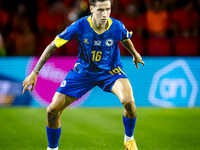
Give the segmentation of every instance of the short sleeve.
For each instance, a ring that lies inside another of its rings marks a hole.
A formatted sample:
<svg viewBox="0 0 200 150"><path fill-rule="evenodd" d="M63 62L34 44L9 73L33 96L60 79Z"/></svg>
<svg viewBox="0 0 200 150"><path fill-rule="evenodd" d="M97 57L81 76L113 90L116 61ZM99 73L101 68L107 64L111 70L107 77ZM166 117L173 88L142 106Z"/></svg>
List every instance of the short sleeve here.
<svg viewBox="0 0 200 150"><path fill-rule="evenodd" d="M77 34L78 24L79 23L75 22L73 23L64 30L63 32L56 36L56 38L54 40L56 47L58 48L69 42L70 40L75 39L75 38Z"/></svg>
<svg viewBox="0 0 200 150"><path fill-rule="evenodd" d="M122 22L120 22L120 33L119 37L120 41L122 41L128 39L132 36L132 32L129 32L126 28Z"/></svg>

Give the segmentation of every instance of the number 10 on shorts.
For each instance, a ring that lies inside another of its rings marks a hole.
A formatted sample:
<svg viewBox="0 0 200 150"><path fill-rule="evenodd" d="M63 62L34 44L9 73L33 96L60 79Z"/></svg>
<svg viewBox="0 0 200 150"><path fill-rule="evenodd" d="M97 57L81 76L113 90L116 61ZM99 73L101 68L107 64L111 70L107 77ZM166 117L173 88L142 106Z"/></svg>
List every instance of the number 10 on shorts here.
<svg viewBox="0 0 200 150"><path fill-rule="evenodd" d="M121 75L121 73L125 74L126 75L120 67L116 68L112 69L113 70L108 72L112 75L119 73L117 74Z"/></svg>

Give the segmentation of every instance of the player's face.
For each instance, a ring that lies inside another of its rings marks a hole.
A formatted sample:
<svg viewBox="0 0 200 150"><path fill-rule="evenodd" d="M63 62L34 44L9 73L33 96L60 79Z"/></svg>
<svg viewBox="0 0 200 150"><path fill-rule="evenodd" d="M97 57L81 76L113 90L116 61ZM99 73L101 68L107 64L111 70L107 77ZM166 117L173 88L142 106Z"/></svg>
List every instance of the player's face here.
<svg viewBox="0 0 200 150"><path fill-rule="evenodd" d="M107 22L111 12L111 4L110 0L106 0L108 1L101 2L97 1L95 6L90 6L90 8L92 15L97 23L101 25L105 25Z"/></svg>

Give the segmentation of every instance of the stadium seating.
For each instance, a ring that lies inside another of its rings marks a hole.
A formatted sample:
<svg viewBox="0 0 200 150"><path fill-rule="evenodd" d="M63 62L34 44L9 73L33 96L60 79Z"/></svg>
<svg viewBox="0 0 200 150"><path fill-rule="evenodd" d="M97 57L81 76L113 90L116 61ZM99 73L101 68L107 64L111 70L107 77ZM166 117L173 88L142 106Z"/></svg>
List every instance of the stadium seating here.
<svg viewBox="0 0 200 150"><path fill-rule="evenodd" d="M77 40L73 40L71 41L65 45L66 51L67 56L77 56L78 54L78 45L76 41Z"/></svg>
<svg viewBox="0 0 200 150"><path fill-rule="evenodd" d="M143 39L141 37L137 36L132 36L131 38L131 42L132 41L135 48L139 54L143 55ZM119 42L119 46L121 55L125 55L128 56L129 55L130 56L131 55L128 50L127 51L125 47L124 49L124 46L120 43L122 42Z"/></svg>
<svg viewBox="0 0 200 150"><path fill-rule="evenodd" d="M166 56L170 55L170 43L169 39L168 39L164 37L150 37L148 40L148 51L149 55L154 56Z"/></svg>
<svg viewBox="0 0 200 150"><path fill-rule="evenodd" d="M139 36L133 36L132 35L131 40L133 43L135 48L139 54L143 55L143 39Z"/></svg>
<svg viewBox="0 0 200 150"><path fill-rule="evenodd" d="M198 47L197 49L198 45L198 41L197 38L191 37L178 37L180 38L176 38L175 41L176 55L179 56L193 56L198 55L198 49L197 51Z"/></svg>

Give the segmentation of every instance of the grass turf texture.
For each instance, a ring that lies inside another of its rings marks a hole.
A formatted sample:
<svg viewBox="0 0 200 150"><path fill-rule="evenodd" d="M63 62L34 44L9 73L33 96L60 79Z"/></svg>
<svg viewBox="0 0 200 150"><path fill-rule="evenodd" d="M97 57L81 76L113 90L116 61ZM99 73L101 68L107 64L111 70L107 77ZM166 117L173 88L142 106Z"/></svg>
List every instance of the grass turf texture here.
<svg viewBox="0 0 200 150"><path fill-rule="evenodd" d="M139 150L146 150L200 150L200 118L199 120L200 112L200 108L187 109L187 108L172 109L154 108L137 108L138 116L135 131L135 137ZM122 116L123 108L75 108L65 110L62 115L62 129L59 150L124 150L123 142L124 134L124 128L122 122ZM0 108L0 150L45 150L47 146L46 129L45 131L46 123L46 109L21 108Z"/></svg>

